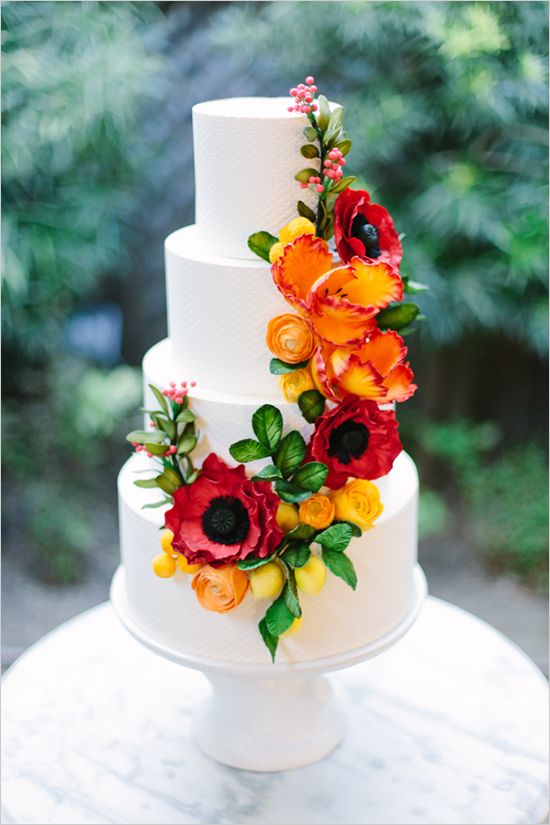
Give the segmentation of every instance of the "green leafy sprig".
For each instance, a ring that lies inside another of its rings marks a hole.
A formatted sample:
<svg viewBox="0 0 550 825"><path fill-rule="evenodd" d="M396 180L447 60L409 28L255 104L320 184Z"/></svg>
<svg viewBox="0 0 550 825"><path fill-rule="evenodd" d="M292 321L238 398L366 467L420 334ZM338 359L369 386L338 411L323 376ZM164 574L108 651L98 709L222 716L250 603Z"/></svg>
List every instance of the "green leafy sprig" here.
<svg viewBox="0 0 550 825"><path fill-rule="evenodd" d="M362 535L360 528L348 522L338 520L322 531L300 522L287 533L273 554L261 559L243 559L236 564L241 570L250 571L276 560L281 564L285 577L285 583L279 596L270 606L259 624L260 633L274 660L279 638L290 628L295 619L302 616L295 571L310 561L314 542L320 548L322 560L328 569L355 590L357 577L351 561L344 553L353 537ZM293 504L300 503L319 491L326 481L328 469L324 463L306 460L306 444L301 434L294 429L283 436L283 416L277 408L268 404L257 409L252 416L252 428L256 439L248 438L232 444L229 449L231 456L240 463L270 458L270 462L253 477L252 481L267 481L272 483L277 494L283 502Z"/></svg>
<svg viewBox="0 0 550 825"><path fill-rule="evenodd" d="M140 488L158 488L166 494L161 501L144 505L143 509L161 506L172 501L173 494L181 486L192 484L201 472L194 467L190 454L197 445L199 436L195 423L196 416L189 407L188 397L182 397L181 402L167 397L154 385L148 384L159 405L159 409L149 410L143 409L155 427L152 431L138 430L130 432L125 438L139 451L147 453L159 463L161 472L149 479L140 479L133 482Z"/></svg>

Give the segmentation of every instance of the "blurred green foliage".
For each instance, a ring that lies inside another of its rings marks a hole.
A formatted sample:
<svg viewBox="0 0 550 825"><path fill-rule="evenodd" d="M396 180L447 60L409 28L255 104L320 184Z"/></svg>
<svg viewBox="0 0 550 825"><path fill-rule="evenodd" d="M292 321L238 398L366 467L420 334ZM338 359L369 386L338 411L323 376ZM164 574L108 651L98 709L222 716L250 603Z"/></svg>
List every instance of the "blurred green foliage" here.
<svg viewBox="0 0 550 825"><path fill-rule="evenodd" d="M102 276L120 273L126 250L124 239L125 222L136 202L136 183L149 151L139 119L140 106L155 93L154 79L162 64L155 50L158 10L153 3L7 2L2 6L3 57L3 134L2 149L3 241L2 284L4 345L38 359L53 354L59 345L61 325L78 299L93 290Z"/></svg>
<svg viewBox="0 0 550 825"><path fill-rule="evenodd" d="M414 443L425 470L420 509L420 533L423 538L442 533L452 528L457 530L477 547L484 557L497 568L513 571L541 590L548 588L548 468L547 453L543 445L537 442L508 446L496 422L476 423L464 420L440 423L413 419L414 425L407 434L407 439ZM426 482L430 475L438 479L446 478L446 483L432 490Z"/></svg>
<svg viewBox="0 0 550 825"><path fill-rule="evenodd" d="M215 43L254 65L254 69L276 78L282 90L313 73L322 92L346 105L346 127L354 139L348 168L371 193L392 212L398 231L406 233L403 272L432 285L432 293L422 300L433 340L454 342L466 331L479 326L525 342L535 353L547 351L547 223L548 95L547 91L548 3L542 2L415 2L348 2L230 3L215 30Z"/></svg>

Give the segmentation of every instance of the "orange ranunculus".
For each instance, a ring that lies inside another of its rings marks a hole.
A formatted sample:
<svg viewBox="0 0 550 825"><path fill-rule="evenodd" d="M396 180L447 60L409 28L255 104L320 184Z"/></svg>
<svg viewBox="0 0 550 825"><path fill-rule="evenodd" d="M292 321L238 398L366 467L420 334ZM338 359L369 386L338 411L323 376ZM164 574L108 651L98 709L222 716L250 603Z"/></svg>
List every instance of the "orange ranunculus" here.
<svg viewBox="0 0 550 825"><path fill-rule="evenodd" d="M192 580L192 586L202 607L212 611L222 613L230 611L241 603L249 586L249 581L247 575L235 565L227 564L217 567L205 564Z"/></svg>
<svg viewBox="0 0 550 825"><path fill-rule="evenodd" d="M311 326L301 316L289 313L278 316L270 320L267 331L266 340L268 347L274 355L285 363L294 364L309 360L315 348L315 338Z"/></svg>
<svg viewBox="0 0 550 825"><path fill-rule="evenodd" d="M347 346L360 344L375 324L374 317L391 302L401 300L403 296L403 283L398 273L386 262L371 263L353 257L349 265L336 268L323 274L311 287L311 297L308 303L311 312L310 320L317 335L326 341L338 346Z"/></svg>
<svg viewBox="0 0 550 825"><path fill-rule="evenodd" d="M299 509L300 521L316 529L323 529L329 526L334 519L335 515L334 505L329 497L321 494L316 494L300 503Z"/></svg>
<svg viewBox="0 0 550 825"><path fill-rule="evenodd" d="M302 313L307 312L307 303L311 287L320 277L331 269L333 264L332 256L325 241L310 234L306 234L299 237L291 243L285 246L284 253L271 267L274 282L287 301L296 309Z"/></svg>
<svg viewBox="0 0 550 825"><path fill-rule="evenodd" d="M408 364L403 362L408 352L402 338L394 331L383 332L376 328L366 342L356 349L332 347L325 345L318 348L311 363L312 374L317 387L325 395L330 398L340 398L351 395L374 400L380 403L395 401L405 401L414 394L416 387L412 382L414 375Z"/></svg>

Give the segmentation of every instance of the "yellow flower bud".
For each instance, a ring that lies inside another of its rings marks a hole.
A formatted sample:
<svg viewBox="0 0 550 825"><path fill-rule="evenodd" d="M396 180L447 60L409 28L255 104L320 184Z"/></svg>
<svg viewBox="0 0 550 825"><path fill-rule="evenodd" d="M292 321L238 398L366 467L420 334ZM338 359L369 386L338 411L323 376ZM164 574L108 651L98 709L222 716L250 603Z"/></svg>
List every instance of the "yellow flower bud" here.
<svg viewBox="0 0 550 825"><path fill-rule="evenodd" d="M285 581L285 578L280 565L275 562L268 562L268 563L250 571L249 576L251 591L255 598L260 599L270 598L275 599L280 595Z"/></svg>
<svg viewBox="0 0 550 825"><path fill-rule="evenodd" d="M284 250L284 244L280 242L275 242L271 247L269 253L269 259L271 263L273 263L278 260L283 256Z"/></svg>
<svg viewBox="0 0 550 825"><path fill-rule="evenodd" d="M162 578L169 578L176 572L176 562L173 557L164 552L156 556L155 556L152 563L154 572L156 575Z"/></svg>
<svg viewBox="0 0 550 825"><path fill-rule="evenodd" d="M286 401L290 403L297 403L299 398L302 393L309 390L316 389L310 370L306 368L295 370L289 373L284 374L279 377L279 386Z"/></svg>
<svg viewBox="0 0 550 825"><path fill-rule="evenodd" d="M302 502L299 507L299 511L300 521L318 530L326 528L331 524L335 516L335 511L333 503L329 497L321 494L316 494Z"/></svg>
<svg viewBox="0 0 550 825"><path fill-rule="evenodd" d="M199 571L203 565L201 564L189 564L183 555L178 554L176 559L177 567L183 572L189 574L193 574Z"/></svg>
<svg viewBox="0 0 550 825"><path fill-rule="evenodd" d="M315 225L307 219L302 217L297 217L289 222L286 226L282 228L279 234L279 241L286 245L303 235L315 235Z"/></svg>
<svg viewBox="0 0 550 825"><path fill-rule="evenodd" d="M335 510L336 518L354 523L363 530L370 529L383 510L378 489L375 484L367 480L356 479L349 482L331 495Z"/></svg>
<svg viewBox="0 0 550 825"><path fill-rule="evenodd" d="M326 580L327 572L326 568L322 560L316 556L312 555L307 563L303 566L295 570L296 583L299 589L306 594L314 595L318 595L324 586Z"/></svg>
<svg viewBox="0 0 550 825"><path fill-rule="evenodd" d="M170 555L176 555L172 545L172 542L174 538L174 534L170 529L165 529L161 536L161 545L164 552Z"/></svg>
<svg viewBox="0 0 550 825"><path fill-rule="evenodd" d="M276 517L277 523L284 533L290 532L300 521L297 509L293 505L282 502L278 506Z"/></svg>

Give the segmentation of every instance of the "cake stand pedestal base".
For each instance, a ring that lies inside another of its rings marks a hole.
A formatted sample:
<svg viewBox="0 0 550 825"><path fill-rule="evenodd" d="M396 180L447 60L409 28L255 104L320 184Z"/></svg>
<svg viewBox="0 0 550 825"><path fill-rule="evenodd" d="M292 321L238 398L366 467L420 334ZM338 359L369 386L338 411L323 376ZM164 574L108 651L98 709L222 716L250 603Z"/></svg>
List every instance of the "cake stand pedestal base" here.
<svg viewBox="0 0 550 825"><path fill-rule="evenodd" d="M217 761L232 767L260 771L276 771L305 766L324 758L341 742L346 729L345 717L328 679L322 676L270 680L206 674L214 689L194 717L192 728L193 737L205 754Z"/></svg>
<svg viewBox="0 0 550 825"><path fill-rule="evenodd" d="M344 669L377 655L390 647L407 632L417 618L427 593L426 579L418 564L414 572L414 595L409 611L399 624L386 634L362 647L325 658L272 664L235 663L197 658L170 647L144 630L134 619L127 605L124 568L120 567L115 574L111 588L111 601L118 617L129 632L142 644L159 655L186 667L202 671L210 682L212 690L210 696L195 713L192 729L194 740L208 756L218 762L241 769L270 772L302 767L323 759L342 741L346 728L343 705L333 691L332 683L321 675L327 672Z"/></svg>

